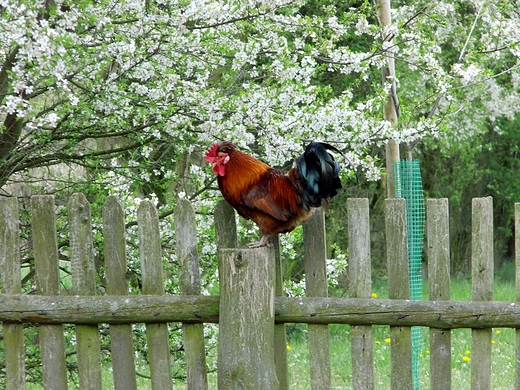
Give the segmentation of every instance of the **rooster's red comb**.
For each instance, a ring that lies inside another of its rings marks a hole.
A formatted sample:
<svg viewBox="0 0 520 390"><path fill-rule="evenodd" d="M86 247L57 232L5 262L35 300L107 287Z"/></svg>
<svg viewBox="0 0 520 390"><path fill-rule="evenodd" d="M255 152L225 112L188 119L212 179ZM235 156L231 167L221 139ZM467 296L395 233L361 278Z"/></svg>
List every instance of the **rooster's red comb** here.
<svg viewBox="0 0 520 390"><path fill-rule="evenodd" d="M220 146L219 144L215 144L206 152L205 156L205 160L210 163L214 163L217 157L218 150Z"/></svg>

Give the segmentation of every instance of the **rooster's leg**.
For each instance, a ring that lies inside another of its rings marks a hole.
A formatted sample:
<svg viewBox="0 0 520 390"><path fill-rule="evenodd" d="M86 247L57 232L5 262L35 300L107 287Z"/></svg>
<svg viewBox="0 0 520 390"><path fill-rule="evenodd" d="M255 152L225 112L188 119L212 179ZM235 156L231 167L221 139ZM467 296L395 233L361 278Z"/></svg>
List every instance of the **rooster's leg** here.
<svg viewBox="0 0 520 390"><path fill-rule="evenodd" d="M249 249L250 248L257 248L265 246L269 247L270 246L269 241L270 236L268 235L262 235L260 241L251 243L247 245Z"/></svg>

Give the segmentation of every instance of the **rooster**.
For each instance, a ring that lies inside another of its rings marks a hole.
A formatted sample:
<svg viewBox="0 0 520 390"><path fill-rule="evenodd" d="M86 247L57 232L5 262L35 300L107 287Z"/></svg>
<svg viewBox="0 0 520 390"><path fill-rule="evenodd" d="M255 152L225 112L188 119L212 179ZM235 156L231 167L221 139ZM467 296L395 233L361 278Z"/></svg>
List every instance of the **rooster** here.
<svg viewBox="0 0 520 390"><path fill-rule="evenodd" d="M342 154L339 150L328 144L320 142L310 142L302 156L297 158L292 168L288 171L273 168L251 156L237 150L232 142L226 141L215 145L205 153L205 160L212 164L213 170L218 178L218 184L224 198L243 218L253 220L260 228L262 236L259 242L249 244L250 249L269 245L269 236L281 233L287 233L308 220L316 208L328 204L329 199L337 195L337 190L342 187L339 175L339 164L327 150L331 150Z"/></svg>

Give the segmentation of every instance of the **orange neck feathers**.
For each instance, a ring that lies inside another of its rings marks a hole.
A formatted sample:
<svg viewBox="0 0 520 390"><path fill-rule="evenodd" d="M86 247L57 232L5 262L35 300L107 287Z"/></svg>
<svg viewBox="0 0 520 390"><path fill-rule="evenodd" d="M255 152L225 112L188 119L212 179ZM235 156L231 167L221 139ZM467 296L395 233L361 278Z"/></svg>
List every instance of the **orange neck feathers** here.
<svg viewBox="0 0 520 390"><path fill-rule="evenodd" d="M225 172L224 176L218 176L219 187L223 193L225 192L232 197L235 198L239 197L241 192L245 191L252 183L259 180L261 176L271 168L270 166L244 153L234 150L228 152L229 160L225 165Z"/></svg>

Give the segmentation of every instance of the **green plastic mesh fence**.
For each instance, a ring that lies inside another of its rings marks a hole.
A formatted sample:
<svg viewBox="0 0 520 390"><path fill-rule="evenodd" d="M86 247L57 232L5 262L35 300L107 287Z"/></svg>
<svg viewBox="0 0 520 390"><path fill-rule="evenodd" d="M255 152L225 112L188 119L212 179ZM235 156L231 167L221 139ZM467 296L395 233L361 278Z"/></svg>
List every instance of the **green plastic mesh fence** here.
<svg viewBox="0 0 520 390"><path fill-rule="evenodd" d="M416 160L402 160L394 164L395 178L396 197L404 198L406 202L407 230L408 238L409 275L410 285L410 296L412 300L422 300L422 250L424 237L425 215L425 204L419 162ZM412 367L413 389L420 390L420 385L419 358L423 348L423 344L420 327L412 327Z"/></svg>

